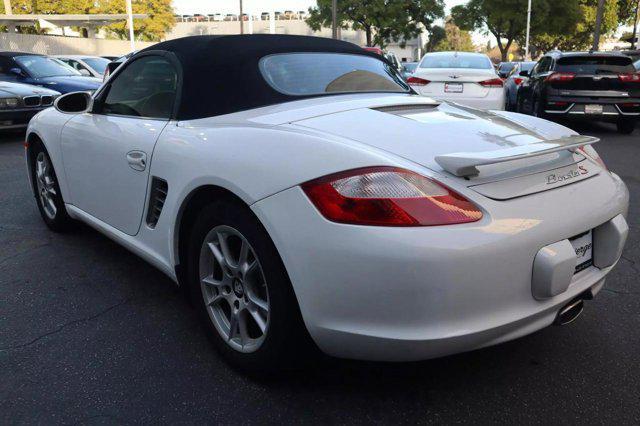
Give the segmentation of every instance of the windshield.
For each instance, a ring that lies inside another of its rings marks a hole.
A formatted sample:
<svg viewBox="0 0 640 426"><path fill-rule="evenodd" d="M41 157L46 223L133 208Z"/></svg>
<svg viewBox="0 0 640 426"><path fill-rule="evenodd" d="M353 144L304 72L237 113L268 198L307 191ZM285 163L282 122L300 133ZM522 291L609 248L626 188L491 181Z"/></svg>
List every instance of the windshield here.
<svg viewBox="0 0 640 426"><path fill-rule="evenodd" d="M419 66L421 68L433 68L476 69L492 69L493 65L488 57L480 55L471 55L465 54L461 55L455 54L429 54L424 57Z"/></svg>
<svg viewBox="0 0 640 426"><path fill-rule="evenodd" d="M259 67L264 78L274 89L286 95L299 96L333 93L381 92L395 92L408 93L410 89L397 73L383 61L368 56L353 54L325 53L291 53L289 54L277 54L264 57L260 61Z"/></svg>
<svg viewBox="0 0 640 426"><path fill-rule="evenodd" d="M507 73L505 72L507 72L511 70L515 67L515 63L510 62L506 62L504 63L500 63L498 67L499 71Z"/></svg>
<svg viewBox="0 0 640 426"><path fill-rule="evenodd" d="M100 74L104 74L104 72L107 66L110 62L110 61L104 58L95 58L89 57L87 58L83 58L83 61L88 65L94 70Z"/></svg>
<svg viewBox="0 0 640 426"><path fill-rule="evenodd" d="M578 74L599 74L634 73L635 71L630 58L625 56L569 56L558 59L556 70L560 72L570 72Z"/></svg>
<svg viewBox="0 0 640 426"><path fill-rule="evenodd" d="M15 58L16 62L23 68L27 70L29 74L35 78L51 77L56 76L77 76L81 74L61 61L56 59L43 56L22 56Z"/></svg>

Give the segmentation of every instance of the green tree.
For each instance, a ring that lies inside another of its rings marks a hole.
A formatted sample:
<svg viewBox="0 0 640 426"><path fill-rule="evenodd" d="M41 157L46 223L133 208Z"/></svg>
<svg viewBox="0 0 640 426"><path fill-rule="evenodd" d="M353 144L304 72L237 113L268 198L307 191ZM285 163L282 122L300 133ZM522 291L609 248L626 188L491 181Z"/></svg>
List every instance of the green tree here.
<svg viewBox="0 0 640 426"><path fill-rule="evenodd" d="M97 13L114 14L126 13L125 0L12 0L12 9L14 14L30 14L34 13L49 14L93 14ZM137 39L148 41L159 41L174 26L174 13L170 0L133 0L132 6L133 12L150 15L147 19L134 21L134 32ZM128 38L128 31L125 20L106 27L107 32L115 37L124 39ZM25 27L22 32L40 32L37 27ZM4 11L4 6L0 1L0 10Z"/></svg>
<svg viewBox="0 0 640 426"><path fill-rule="evenodd" d="M440 26L433 26L429 33L429 38L427 42L424 47L425 52L434 52L436 47L441 41L446 39L446 32L444 27Z"/></svg>
<svg viewBox="0 0 640 426"><path fill-rule="evenodd" d="M175 24L174 11L170 0L140 0L132 2L132 10L134 14L147 14L149 18L138 20L134 20L134 32L136 39L143 41L160 41L164 36ZM102 13L119 14L126 13L125 0L103 0L101 7ZM128 39L128 28L126 22L122 21L110 25L105 28L109 33L120 39Z"/></svg>
<svg viewBox="0 0 640 426"><path fill-rule="evenodd" d="M486 34L491 34L495 37L503 62L507 59L509 50L514 40L523 46L526 31L527 5L527 0L470 0L466 5L462 5L452 8L452 16L455 23L463 30L479 30ZM536 0L532 2L531 31L532 40L539 34L544 34L555 37L564 37L575 29L580 16L579 3L584 0ZM608 3L617 1L615 0L608 0Z"/></svg>
<svg viewBox="0 0 640 426"><path fill-rule="evenodd" d="M422 24L426 28L430 27L434 20L443 15L444 7L442 0L340 0L338 4L337 17L338 25L344 29L364 30L366 37L367 46L378 46L383 48L392 41L401 43L420 34ZM331 10L332 0L317 0L317 6L309 9L308 25L314 30L319 30L323 27L330 27L332 15ZM416 16L415 20L412 15Z"/></svg>
<svg viewBox="0 0 640 426"><path fill-rule="evenodd" d="M445 25L445 38L436 44L434 51L466 51L468 52L475 51L475 47L472 41L471 34L467 31L461 30L452 20L451 18L447 18Z"/></svg>
<svg viewBox="0 0 640 426"><path fill-rule="evenodd" d="M632 25L635 18L636 9L639 4L639 0L617 0L617 8L618 20L621 25Z"/></svg>
<svg viewBox="0 0 640 426"><path fill-rule="evenodd" d="M555 23L556 31L545 31L546 27L542 25L532 33L531 44L534 48L541 52L553 49L566 50L582 50L589 49L592 45L596 19L598 0L564 0L560 6L555 5L558 11L552 15ZM601 35L611 35L619 26L619 12L617 0L606 0L601 27ZM559 14L564 10L564 15Z"/></svg>

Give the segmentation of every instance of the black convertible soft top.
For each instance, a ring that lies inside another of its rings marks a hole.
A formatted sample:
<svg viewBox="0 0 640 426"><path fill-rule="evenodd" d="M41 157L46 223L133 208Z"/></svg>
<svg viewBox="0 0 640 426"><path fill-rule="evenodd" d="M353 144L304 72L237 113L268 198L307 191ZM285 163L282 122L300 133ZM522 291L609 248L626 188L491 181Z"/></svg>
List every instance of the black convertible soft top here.
<svg viewBox="0 0 640 426"><path fill-rule="evenodd" d="M259 69L259 59L271 54L301 52L330 52L355 54L384 59L351 43L325 38L304 36L259 34L255 35L192 36L159 43L139 52L165 51L174 53L182 68L182 91L176 117L180 121L215 116L305 98L313 96L295 96L287 95L275 90L264 79Z"/></svg>

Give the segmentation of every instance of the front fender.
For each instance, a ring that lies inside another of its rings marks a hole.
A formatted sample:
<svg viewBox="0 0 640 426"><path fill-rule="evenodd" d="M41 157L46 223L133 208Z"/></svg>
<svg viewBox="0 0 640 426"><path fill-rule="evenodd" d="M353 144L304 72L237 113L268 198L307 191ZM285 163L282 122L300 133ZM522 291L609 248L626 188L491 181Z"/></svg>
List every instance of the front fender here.
<svg viewBox="0 0 640 426"><path fill-rule="evenodd" d="M35 115L30 121L27 128L26 139L30 144L29 149L25 151L26 155L27 173L31 187L33 188L33 183L31 177L31 161L30 157L31 145L36 137L44 146L48 153L57 176L59 185L63 199L68 203L70 200L70 194L67 183L61 149L61 141L60 137L63 126L75 115L64 114L52 108L48 108Z"/></svg>

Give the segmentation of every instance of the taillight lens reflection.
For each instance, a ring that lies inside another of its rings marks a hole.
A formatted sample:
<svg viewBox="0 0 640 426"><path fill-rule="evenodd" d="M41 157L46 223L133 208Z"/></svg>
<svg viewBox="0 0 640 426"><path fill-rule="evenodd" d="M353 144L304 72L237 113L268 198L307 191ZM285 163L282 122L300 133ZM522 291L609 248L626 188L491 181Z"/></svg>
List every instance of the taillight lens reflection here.
<svg viewBox="0 0 640 426"><path fill-rule="evenodd" d="M481 81L477 84L479 84L484 87L503 87L504 83L502 79L498 77L492 79Z"/></svg>
<svg viewBox="0 0 640 426"><path fill-rule="evenodd" d="M633 74L629 73L627 74L619 74L618 77L622 82L625 82L640 83L640 74L637 73Z"/></svg>
<svg viewBox="0 0 640 426"><path fill-rule="evenodd" d="M482 213L478 207L466 198L435 181L411 171L392 167L369 167L334 174L308 182L302 185L303 190L323 216L331 221L350 224L380 226L424 226L447 225L473 222L482 218Z"/></svg>
<svg viewBox="0 0 640 426"><path fill-rule="evenodd" d="M407 79L407 83L411 86L424 86L430 83L430 81L428 80L417 77L410 77L408 78Z"/></svg>
<svg viewBox="0 0 640 426"><path fill-rule="evenodd" d="M575 77L575 73L563 72L556 72L551 74L545 78L545 81L552 82L567 82L572 81Z"/></svg>

